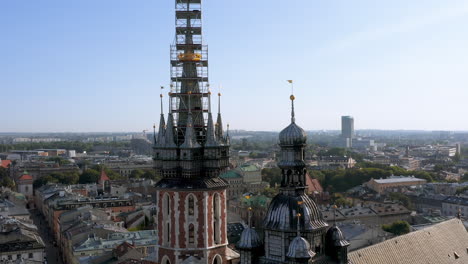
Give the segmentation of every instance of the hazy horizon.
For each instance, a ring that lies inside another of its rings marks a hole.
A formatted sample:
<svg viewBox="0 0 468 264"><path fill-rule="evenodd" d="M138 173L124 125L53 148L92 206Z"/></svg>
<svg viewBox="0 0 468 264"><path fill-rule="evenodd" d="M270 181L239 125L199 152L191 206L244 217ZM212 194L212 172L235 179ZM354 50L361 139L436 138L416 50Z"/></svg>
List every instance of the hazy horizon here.
<svg viewBox="0 0 468 264"><path fill-rule="evenodd" d="M224 1L204 0L204 42L209 45L210 83L215 93L221 83L223 122L233 129L278 132L290 123L289 79L294 79L296 122L306 130L340 130L342 114L354 116L356 130L377 130L468 131L468 123L463 122L468 110L464 105L468 94L468 27L468 2L431 0L378 2L369 0L347 1L272 0L266 4L259 1ZM0 29L4 37L0 45L0 85L4 110L0 131L10 133L14 131L45 133L58 132L87 133L152 130L153 123L159 122L159 87L169 85L169 46L174 38L174 1L96 1L90 0L74 1L43 0L38 2L0 1ZM167 113L166 99L164 108Z"/></svg>

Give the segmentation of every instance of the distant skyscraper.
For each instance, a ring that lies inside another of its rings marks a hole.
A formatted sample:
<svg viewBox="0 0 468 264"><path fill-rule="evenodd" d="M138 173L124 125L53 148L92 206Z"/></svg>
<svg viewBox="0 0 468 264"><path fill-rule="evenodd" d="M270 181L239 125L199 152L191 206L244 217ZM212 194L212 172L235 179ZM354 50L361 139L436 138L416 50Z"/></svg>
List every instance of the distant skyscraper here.
<svg viewBox="0 0 468 264"><path fill-rule="evenodd" d="M342 116L341 119L341 131L342 131L341 135L343 138L347 138L352 139L354 136L354 118L350 116Z"/></svg>

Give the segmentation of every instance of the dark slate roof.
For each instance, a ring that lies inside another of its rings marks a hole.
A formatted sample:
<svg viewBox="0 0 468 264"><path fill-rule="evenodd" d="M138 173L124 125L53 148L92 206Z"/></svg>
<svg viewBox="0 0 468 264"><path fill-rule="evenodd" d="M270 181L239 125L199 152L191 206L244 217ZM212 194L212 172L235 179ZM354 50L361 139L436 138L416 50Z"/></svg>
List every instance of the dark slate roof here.
<svg viewBox="0 0 468 264"><path fill-rule="evenodd" d="M468 263L468 234L462 222L458 219L452 219L415 232L404 235L352 252L348 254L349 259L351 264L366 264L370 263L377 264L395 264L400 263L423 264L464 264Z"/></svg>
<svg viewBox="0 0 468 264"><path fill-rule="evenodd" d="M309 243L305 238L298 236L296 236L292 241L289 246L287 254L287 257L294 259L309 259L315 256L315 252L312 251Z"/></svg>
<svg viewBox="0 0 468 264"><path fill-rule="evenodd" d="M274 197L269 206L267 214L264 221L264 228L272 230L296 232L297 230L297 213L301 213L300 222L300 231L311 231L328 227L327 223L324 221L320 211L315 203L305 194L294 196L281 193ZM300 200L303 204L297 204Z"/></svg>
<svg viewBox="0 0 468 264"><path fill-rule="evenodd" d="M303 145L306 143L307 137L305 131L294 122L293 122L279 133L279 141L280 145L287 146L299 145Z"/></svg>
<svg viewBox="0 0 468 264"><path fill-rule="evenodd" d="M156 188L167 189L212 189L225 188L230 185L224 179L217 177L213 178L209 178L191 179L166 178L161 179L156 185Z"/></svg>
<svg viewBox="0 0 468 264"><path fill-rule="evenodd" d="M253 228L249 227L248 227L243 230L241 237L236 246L237 249L241 249L252 250L258 248L262 245L262 243L257 233Z"/></svg>

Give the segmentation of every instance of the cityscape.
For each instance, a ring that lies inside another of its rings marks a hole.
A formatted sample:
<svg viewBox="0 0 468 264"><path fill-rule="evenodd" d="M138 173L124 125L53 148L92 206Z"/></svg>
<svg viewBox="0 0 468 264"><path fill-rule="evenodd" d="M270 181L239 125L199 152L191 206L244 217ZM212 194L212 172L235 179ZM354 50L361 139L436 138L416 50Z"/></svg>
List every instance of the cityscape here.
<svg viewBox="0 0 468 264"><path fill-rule="evenodd" d="M369 101L370 94L336 92L334 102L320 101L321 88L311 94L304 85L313 75L274 76L281 93L272 87L270 92L260 95L255 87L241 88L215 84L220 77L238 78L235 45L211 48L209 58L207 36L236 33L240 43L252 33L246 28L246 37L233 29L219 31L233 21L220 17L219 6L231 8L234 3L217 3L207 0L169 0L151 4L159 11L141 7L141 12L160 12L167 15L157 18L171 21L170 29L156 23L147 34L165 35L168 29L174 37L171 45L152 47L159 54L166 53L164 74L150 94L136 85L128 88L127 99L116 99L112 93L101 93L98 88L87 94L91 99L85 101L77 91L68 94L70 109L50 106L50 96L23 93L26 102L36 100L36 105L14 100L18 111L6 112L7 117L0 127L0 263L35 264L134 264L388 264L460 264L468 262L468 129L462 120L464 113L454 102L440 100L415 103L393 102L394 109L380 109L372 105L388 92L384 87L379 95ZM439 6L442 14L418 23L412 30L468 18L468 4L462 9ZM315 8L337 16L347 4L304 3L304 9ZM357 108L347 106L326 114L316 110L312 104L338 104L346 96ZM45 7L58 10L87 8L92 4L58 4L47 0ZM118 19L137 4L115 3L111 8ZM0 81L2 89L15 90L14 79L6 74ZM79 118L73 126L73 104L80 101ZM239 20L261 10L256 2ZM12 10L27 10L21 5L4 4ZM262 54L250 61L262 67ZM117 113L126 109L133 115L118 117ZM427 109L427 115L419 117L417 108ZM274 10L294 8L279 3ZM95 107L96 102L107 108L102 113ZM444 118L439 120L432 110L439 111ZM17 22L23 24L33 28L33 22ZM386 4L377 4L379 10L387 8ZM123 129L113 129L115 123L121 124ZM112 100L129 100L127 105ZM130 27L130 31L150 30ZM425 101L422 96L409 101ZM373 40L364 33L364 41ZM254 38L264 38L259 31ZM373 128L368 122L377 119ZM406 7L394 5L396 11ZM291 14L286 21L295 21ZM94 30L83 26L82 31ZM122 62L121 68L131 67ZM101 129L111 122L108 129Z"/></svg>

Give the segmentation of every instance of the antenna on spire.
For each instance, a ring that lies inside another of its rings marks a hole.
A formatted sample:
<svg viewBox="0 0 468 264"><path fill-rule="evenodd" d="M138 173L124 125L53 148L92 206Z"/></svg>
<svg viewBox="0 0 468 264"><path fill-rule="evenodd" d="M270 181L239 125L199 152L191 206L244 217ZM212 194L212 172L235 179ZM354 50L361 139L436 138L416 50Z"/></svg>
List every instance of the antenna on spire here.
<svg viewBox="0 0 468 264"><path fill-rule="evenodd" d="M163 100L162 97L163 99L163 95L162 91L164 88L164 86L161 86L161 90L160 99L161 114L165 114L163 112Z"/></svg>
<svg viewBox="0 0 468 264"><path fill-rule="evenodd" d="M300 237L300 220L301 214L299 213L296 214L297 218L297 236Z"/></svg>
<svg viewBox="0 0 468 264"><path fill-rule="evenodd" d="M218 100L218 114L221 113L221 109L220 111L221 107L221 85L219 85Z"/></svg>
<svg viewBox="0 0 468 264"><path fill-rule="evenodd" d="M301 213L298 213L296 214L297 218L297 236L300 236L300 221ZM302 201L297 201L298 206L302 206L303 203L305 203L301 200Z"/></svg>
<svg viewBox="0 0 468 264"><path fill-rule="evenodd" d="M294 99L295 101L294 91L293 80L287 80L291 85L291 93L290 97L291 103L291 122L294 123L295 123L295 119L294 106Z"/></svg>

